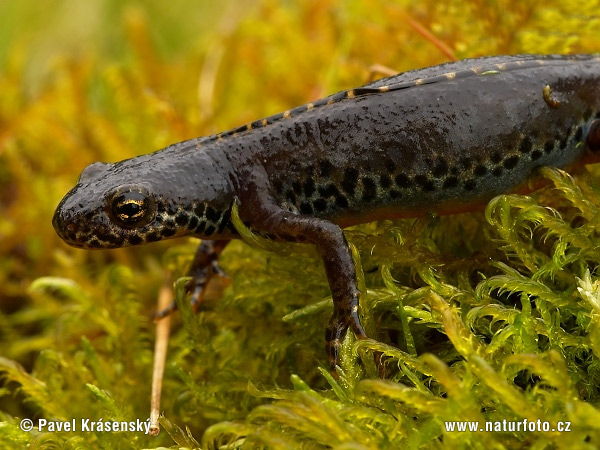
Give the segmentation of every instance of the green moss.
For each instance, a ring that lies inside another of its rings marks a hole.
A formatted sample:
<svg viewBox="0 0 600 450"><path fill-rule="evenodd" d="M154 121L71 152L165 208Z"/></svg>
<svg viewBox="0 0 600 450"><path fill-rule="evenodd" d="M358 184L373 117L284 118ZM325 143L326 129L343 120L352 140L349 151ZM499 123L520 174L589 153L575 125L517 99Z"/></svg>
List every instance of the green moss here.
<svg viewBox="0 0 600 450"><path fill-rule="evenodd" d="M595 448L599 446L600 298L598 283L600 195L598 168L592 167L575 179L560 170L542 170L550 185L531 196L501 195L479 213L365 224L346 231L358 269L362 320L370 339L357 341L349 334L343 344L339 378L328 373L322 335L332 309L330 295L321 262L310 246L272 243L249 234L228 246L220 260L230 279L214 280L203 311L194 316L182 295L185 271L197 243L189 239L138 248L96 252L68 249L55 235L50 224L54 208L85 166L95 160L113 161L151 151L177 141L226 129L366 81L370 64L379 63L401 71L446 61L445 47L459 58L498 53L596 51L599 2L472 2L300 1L260 0L248 9L247 2L235 1L221 8L188 1L167 3L153 0L136 7L116 0L92 2L94 15L63 0L40 17L38 1L0 4L0 15L11 25L0 30L0 365L0 448L155 448L159 447L244 448ZM148 418L154 333L151 317L157 292L166 279L174 280L181 312L175 315L163 388L163 432L156 438L137 433L21 431L22 418L67 420L77 418L123 421ZM522 421L570 421L571 432L448 432L444 421ZM372 356L381 351L386 379L381 379Z"/></svg>

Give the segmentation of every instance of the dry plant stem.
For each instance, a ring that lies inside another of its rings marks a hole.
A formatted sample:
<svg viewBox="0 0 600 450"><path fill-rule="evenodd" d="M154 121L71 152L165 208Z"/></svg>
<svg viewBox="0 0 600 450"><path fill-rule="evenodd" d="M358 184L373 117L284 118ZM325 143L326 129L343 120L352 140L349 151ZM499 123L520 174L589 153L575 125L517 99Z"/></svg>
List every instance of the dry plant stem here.
<svg viewBox="0 0 600 450"><path fill-rule="evenodd" d="M156 328L156 334L151 396L150 425L149 433L154 436L158 435L160 430L158 422L160 411L160 405L163 377L166 358L170 327L170 315L169 315L157 321ZM173 302L173 292L170 283L164 283L159 293L157 310L161 311Z"/></svg>
<svg viewBox="0 0 600 450"><path fill-rule="evenodd" d="M380 76L388 77L398 74L398 71L395 70L384 65L378 64L374 64L369 67L369 75L367 81L369 83L374 81Z"/></svg>
<svg viewBox="0 0 600 450"><path fill-rule="evenodd" d="M436 47L451 61L455 61L457 60L452 49L438 38L420 23L412 17L407 13L403 14L412 28L430 42Z"/></svg>

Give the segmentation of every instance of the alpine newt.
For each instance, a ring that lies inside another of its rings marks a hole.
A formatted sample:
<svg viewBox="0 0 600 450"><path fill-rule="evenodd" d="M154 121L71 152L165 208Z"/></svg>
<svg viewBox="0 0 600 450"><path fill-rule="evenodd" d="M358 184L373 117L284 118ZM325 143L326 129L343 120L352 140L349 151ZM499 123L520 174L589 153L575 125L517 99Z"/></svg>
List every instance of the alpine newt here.
<svg viewBox="0 0 600 450"><path fill-rule="evenodd" d="M312 102L220 134L185 141L156 152L111 164L93 163L83 171L76 186L61 201L52 220L55 230L70 245L82 248L114 248L191 235L203 239L190 273L197 279L192 294L194 302L217 267L216 256L237 233L231 221L232 203L238 202L240 219L256 232L279 240L312 243L322 257L335 308L326 331L326 350L333 368L337 364L339 343L349 327L359 339L366 337L358 316L359 297L355 269L342 228L364 222L421 215L431 211L442 214L476 209L500 193L528 190L526 180L539 166L563 167L600 161L600 55L519 55L471 59L403 73Z"/></svg>

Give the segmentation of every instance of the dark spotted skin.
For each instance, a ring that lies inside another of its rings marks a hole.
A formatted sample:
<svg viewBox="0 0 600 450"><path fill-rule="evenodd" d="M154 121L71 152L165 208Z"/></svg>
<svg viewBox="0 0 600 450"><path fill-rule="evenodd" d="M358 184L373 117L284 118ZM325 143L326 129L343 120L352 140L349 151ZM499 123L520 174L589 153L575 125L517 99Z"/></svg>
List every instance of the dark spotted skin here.
<svg viewBox="0 0 600 450"><path fill-rule="evenodd" d="M94 163L84 170L77 185L67 194L58 207L53 220L56 231L69 244L84 248L114 248L188 235L219 242L214 248L207 244L196 256L197 266L213 264L216 255L237 233L231 223L231 206L237 198L241 220L258 233L279 239L314 244L322 256L334 303L334 312L326 331L326 347L332 367L337 364L339 343L349 327L359 339L366 337L358 316L358 292L354 265L341 227L373 220L416 216L432 211L447 213L476 209L497 194L525 189L525 182L538 166L560 167L597 161L600 148L600 57L596 55L549 56L523 55L471 59L404 73L319 100L221 134L179 143L157 152L113 164ZM193 267L195 300L214 271Z"/></svg>

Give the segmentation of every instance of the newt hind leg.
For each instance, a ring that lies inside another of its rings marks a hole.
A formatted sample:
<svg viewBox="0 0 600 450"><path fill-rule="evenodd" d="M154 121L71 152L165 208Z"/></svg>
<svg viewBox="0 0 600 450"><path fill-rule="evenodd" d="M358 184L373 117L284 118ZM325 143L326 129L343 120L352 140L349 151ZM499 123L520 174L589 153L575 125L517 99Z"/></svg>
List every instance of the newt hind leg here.
<svg viewBox="0 0 600 450"><path fill-rule="evenodd" d="M191 305L194 312L198 310L201 304L205 289L210 279L215 275L225 276L225 274L218 264L218 257L229 241L225 240L203 240L197 249L193 260L187 273L192 279L187 287ZM177 309L177 303L173 302L166 308L157 312L154 316L155 320L161 319L169 315Z"/></svg>

